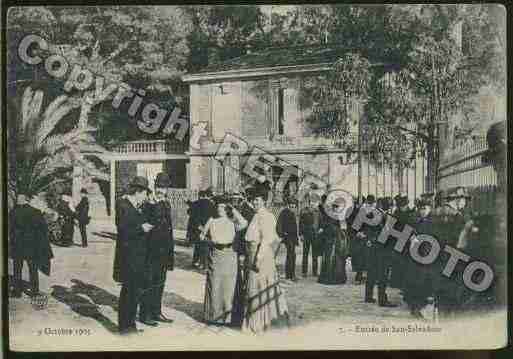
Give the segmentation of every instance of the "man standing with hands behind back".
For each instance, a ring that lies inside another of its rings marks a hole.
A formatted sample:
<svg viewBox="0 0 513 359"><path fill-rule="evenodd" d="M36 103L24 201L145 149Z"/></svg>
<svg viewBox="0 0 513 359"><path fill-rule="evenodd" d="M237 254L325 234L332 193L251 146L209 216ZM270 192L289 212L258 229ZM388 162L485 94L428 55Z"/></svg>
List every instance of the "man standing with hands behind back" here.
<svg viewBox="0 0 513 359"><path fill-rule="evenodd" d="M150 231L154 226L146 222L145 217L141 211L140 207L150 191L147 179L143 177L137 176L132 181L128 187L127 195L119 200L117 206L117 222L118 244L116 250L120 251L119 255L120 279L122 286L119 299L119 307L118 322L120 334L126 334L138 332L135 323L138 305L141 301L142 291L146 286L145 281L148 246L146 233Z"/></svg>

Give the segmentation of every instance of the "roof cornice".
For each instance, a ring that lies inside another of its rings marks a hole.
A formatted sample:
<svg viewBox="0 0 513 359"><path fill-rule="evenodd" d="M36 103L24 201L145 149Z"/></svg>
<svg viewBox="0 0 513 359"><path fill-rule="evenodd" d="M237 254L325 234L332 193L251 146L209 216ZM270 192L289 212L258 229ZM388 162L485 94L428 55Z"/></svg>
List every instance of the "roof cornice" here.
<svg viewBox="0 0 513 359"><path fill-rule="evenodd" d="M181 80L187 83L191 83L203 81L220 80L224 80L240 78L247 78L290 74L316 72L323 72L331 69L332 63L325 63L301 65L285 66L268 67L232 70L213 72L209 72L183 75Z"/></svg>

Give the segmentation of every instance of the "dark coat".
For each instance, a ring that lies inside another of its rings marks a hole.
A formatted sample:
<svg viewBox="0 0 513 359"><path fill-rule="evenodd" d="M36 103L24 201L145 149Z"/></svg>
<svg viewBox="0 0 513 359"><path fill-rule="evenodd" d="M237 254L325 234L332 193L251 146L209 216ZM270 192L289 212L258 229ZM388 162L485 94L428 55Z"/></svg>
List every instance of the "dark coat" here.
<svg viewBox="0 0 513 359"><path fill-rule="evenodd" d="M433 284L433 277L437 274L432 265L423 265L415 262L408 254L405 261L406 263L404 283L406 290L406 300L409 301L407 297L412 297L419 298L423 300L433 294L432 282ZM415 228L415 235L419 236L420 234L433 235L433 220L430 214L428 217L418 217L414 226ZM419 248L419 253L422 257L428 255L430 250L429 246L424 245ZM407 249L411 246L410 240L407 244Z"/></svg>
<svg viewBox="0 0 513 359"><path fill-rule="evenodd" d="M239 231L237 231L234 240L234 245L233 247L234 251L240 255L245 255L246 253L245 236L247 231L247 227ZM245 200L238 209L240 213L247 222L250 223L256 213L254 209Z"/></svg>
<svg viewBox="0 0 513 359"><path fill-rule="evenodd" d="M396 243L395 239L389 238L385 245L385 249L386 257L390 259L392 266L392 271L390 283L390 287L403 288L406 284L407 279L406 274L409 267L408 258L408 253L409 240L402 253L399 253L393 249ZM397 220L394 229L401 230L407 225L415 228L415 211L408 209L402 210L404 209L397 208L392 214Z"/></svg>
<svg viewBox="0 0 513 359"><path fill-rule="evenodd" d="M456 248L460 234L464 228L466 220L462 212L448 205L444 205L444 206L437 208L433 211L434 234L442 245L448 244L455 248Z"/></svg>
<svg viewBox="0 0 513 359"><path fill-rule="evenodd" d="M147 203L144 205L142 210L147 222L155 226L148 234L148 258L152 261L160 261L162 265L166 265L171 256L175 256L172 252L174 238L173 237L173 228L171 214L171 207L167 201L160 201L156 203Z"/></svg>
<svg viewBox="0 0 513 359"><path fill-rule="evenodd" d="M49 233L47 224L42 212L27 204L25 205L16 205L10 213L10 221L9 225L10 235L9 239L10 249L9 256L14 259L21 259L34 261L39 269L46 275L50 275L51 267L51 261L53 254L49 240Z"/></svg>
<svg viewBox="0 0 513 359"><path fill-rule="evenodd" d="M352 229L353 242L351 245L352 262L355 262L356 271L367 270L379 267L380 269L385 267L385 254L383 246L376 241L382 229L382 226L373 226L363 223L358 231ZM362 207L359 207L357 210L353 211L350 218L348 218L348 227L351 226ZM359 232L365 236L362 238L357 236ZM371 216L370 212L368 215Z"/></svg>
<svg viewBox="0 0 513 359"><path fill-rule="evenodd" d="M276 229L278 234L283 240L292 244L298 244L298 230L296 216L294 212L288 208L284 208L280 213L278 217L277 223L277 227Z"/></svg>
<svg viewBox="0 0 513 359"><path fill-rule="evenodd" d="M346 231L341 229L339 220L326 216L323 222L323 231L320 237L322 241L322 258L320 276L319 274L318 282L324 284L340 284L345 282L347 278L345 269L346 259L349 253L349 250Z"/></svg>
<svg viewBox="0 0 513 359"><path fill-rule="evenodd" d="M78 220L80 224L88 224L90 220L89 213L89 201L87 197L83 197L79 203L76 207L76 217Z"/></svg>
<svg viewBox="0 0 513 359"><path fill-rule="evenodd" d="M301 211L300 215L299 224L299 234L305 237L314 239L317 237L320 226L321 217L321 213L318 208L312 209L308 207ZM317 224L315 220L315 216L319 217L317 218Z"/></svg>
<svg viewBox="0 0 513 359"><path fill-rule="evenodd" d="M201 198L191 203L190 208L190 212L188 226L189 236L190 240L194 241L199 239L199 235L201 231L198 227L200 226L205 226L209 218L216 216L216 209L212 201L205 198Z"/></svg>
<svg viewBox="0 0 513 359"><path fill-rule="evenodd" d="M464 230L466 221L462 212L448 205L437 208L433 211L433 234L440 244L442 250L446 244L456 249L460 233ZM447 278L441 274L446 264L449 256L443 249L434 264L434 269L437 273L434 274L434 283L435 291L449 293L449 295L460 292L463 285L461 284L462 278L462 274L466 263L459 261L451 277Z"/></svg>
<svg viewBox="0 0 513 359"><path fill-rule="evenodd" d="M147 259L148 249L146 233L142 230L142 224L146 222L146 219L142 212L136 209L128 199L121 198L117 204L117 221L116 219L118 237L117 238L113 278L118 282L122 282L129 279L131 273L136 273L144 275Z"/></svg>
<svg viewBox="0 0 513 359"><path fill-rule="evenodd" d="M360 208L356 203L353 210L346 220L347 224L347 233L349 241L349 250L351 258L351 264L353 272L360 272L366 270L366 266L368 254L368 248L365 241L361 239L356 237L357 231L352 228L352 225L357 215Z"/></svg>
<svg viewBox="0 0 513 359"><path fill-rule="evenodd" d="M60 217L61 225L62 223L61 237L60 239L62 243L67 243L71 244L73 241L74 227L75 223L76 213L70 208L68 203L61 199L57 206L57 211Z"/></svg>

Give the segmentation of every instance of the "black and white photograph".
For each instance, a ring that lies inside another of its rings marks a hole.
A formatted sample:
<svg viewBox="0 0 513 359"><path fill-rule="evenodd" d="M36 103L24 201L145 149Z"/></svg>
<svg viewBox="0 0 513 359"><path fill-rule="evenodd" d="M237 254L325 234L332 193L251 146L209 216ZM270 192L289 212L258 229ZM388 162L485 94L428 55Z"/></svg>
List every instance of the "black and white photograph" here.
<svg viewBox="0 0 513 359"><path fill-rule="evenodd" d="M6 265L8 347L12 352L111 351L287 350L496 349L508 345L507 284L507 8L499 4L394 4L242 5L141 5L10 6L3 21L5 74L2 131L5 152L3 165Z"/></svg>

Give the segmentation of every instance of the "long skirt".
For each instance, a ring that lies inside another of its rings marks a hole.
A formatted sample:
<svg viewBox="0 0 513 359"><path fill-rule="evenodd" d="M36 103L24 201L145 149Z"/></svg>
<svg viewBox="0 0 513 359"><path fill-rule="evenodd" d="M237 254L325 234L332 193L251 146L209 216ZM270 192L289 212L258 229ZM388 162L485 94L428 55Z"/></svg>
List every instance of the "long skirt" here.
<svg viewBox="0 0 513 359"><path fill-rule="evenodd" d="M366 264L368 260L369 255L365 240L360 239L356 237L356 232L351 229L347 231L348 237L349 247L349 251L351 258L351 266L353 272L361 272L367 270Z"/></svg>
<svg viewBox="0 0 513 359"><path fill-rule="evenodd" d="M62 224L62 228L60 242L64 245L72 245L73 243L74 227L74 222L72 217L63 217L61 218Z"/></svg>
<svg viewBox="0 0 513 359"><path fill-rule="evenodd" d="M257 264L258 272L249 269L247 277L245 308L242 330L257 333L261 333L270 327L272 322L278 324L284 323L288 326L288 309L284 292L279 283L279 278L276 267L274 252L270 246L261 245L259 256L259 261ZM256 246L254 243L248 243L248 248L249 258L255 258Z"/></svg>
<svg viewBox="0 0 513 359"><path fill-rule="evenodd" d="M237 275L235 291L233 304L232 319L232 325L235 327L241 328L242 326L244 315L244 301L246 297L247 272L248 270L243 263L238 262Z"/></svg>
<svg viewBox="0 0 513 359"><path fill-rule="evenodd" d="M233 303L237 274L237 259L236 254L231 248L220 250L213 248L209 253L206 280L204 308L204 318L207 323L229 324L231 322Z"/></svg>
<svg viewBox="0 0 513 359"><path fill-rule="evenodd" d="M319 283L324 284L345 284L347 279L345 266L347 254L344 250L342 240L340 237L335 239L327 239L324 247L321 265L321 271L318 280Z"/></svg>

